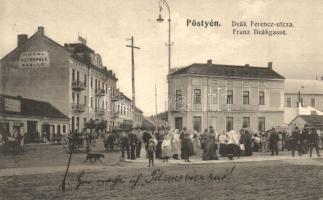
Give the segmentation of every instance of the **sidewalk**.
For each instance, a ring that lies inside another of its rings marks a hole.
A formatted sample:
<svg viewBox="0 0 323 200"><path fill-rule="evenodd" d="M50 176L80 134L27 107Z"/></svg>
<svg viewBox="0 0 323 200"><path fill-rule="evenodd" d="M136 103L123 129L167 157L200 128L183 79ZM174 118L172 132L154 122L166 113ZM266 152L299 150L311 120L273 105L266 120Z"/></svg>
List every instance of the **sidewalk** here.
<svg viewBox="0 0 323 200"><path fill-rule="evenodd" d="M318 157L314 153L310 159L309 154L305 154L301 156L298 156L292 157L291 152L282 152L282 155L275 156L271 156L271 154L269 153L256 153L255 152L253 156L243 156L238 159L235 156L233 160L230 160L226 157L222 157L221 156L219 160L210 160L204 161L201 157L195 156L190 157L190 162L186 162L183 160L177 160L171 159L170 158L168 162L163 162L163 160L157 159L153 160L157 164L166 164L185 165L206 164L228 163L239 163L250 162L271 161L280 161L299 160L306 161L310 162L317 159L323 160L323 157ZM148 159L143 158L139 158L135 160L126 159L125 162L138 163L147 163L148 165ZM319 161L318 165L321 165ZM322 163L323 166L323 161Z"/></svg>

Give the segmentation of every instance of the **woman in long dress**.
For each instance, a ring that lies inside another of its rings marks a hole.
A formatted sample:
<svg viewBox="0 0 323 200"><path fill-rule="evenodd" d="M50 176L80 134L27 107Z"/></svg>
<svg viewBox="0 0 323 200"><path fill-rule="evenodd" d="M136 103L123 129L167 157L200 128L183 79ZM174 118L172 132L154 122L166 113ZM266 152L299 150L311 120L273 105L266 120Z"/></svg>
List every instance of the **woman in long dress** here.
<svg viewBox="0 0 323 200"><path fill-rule="evenodd" d="M168 159L172 156L172 152L171 143L172 138L171 134L166 132L164 138L164 139L161 146L162 150L162 154L163 162L168 162Z"/></svg>
<svg viewBox="0 0 323 200"><path fill-rule="evenodd" d="M175 160L179 160L179 155L181 152L181 144L179 130L177 129L176 128L172 134L171 146L172 150L173 157Z"/></svg>
<svg viewBox="0 0 323 200"><path fill-rule="evenodd" d="M203 160L218 160L217 151L216 153L217 148L216 139L217 135L212 129L211 132L208 134L205 147L203 153Z"/></svg>
<svg viewBox="0 0 323 200"><path fill-rule="evenodd" d="M201 150L201 146L200 135L197 131L194 131L192 138L193 144L193 155L200 155Z"/></svg>

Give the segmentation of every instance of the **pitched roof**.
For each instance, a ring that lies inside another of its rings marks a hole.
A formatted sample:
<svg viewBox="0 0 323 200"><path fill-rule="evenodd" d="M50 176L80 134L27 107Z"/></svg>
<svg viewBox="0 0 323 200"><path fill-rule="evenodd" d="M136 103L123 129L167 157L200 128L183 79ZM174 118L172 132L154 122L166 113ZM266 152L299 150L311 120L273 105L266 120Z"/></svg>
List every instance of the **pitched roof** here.
<svg viewBox="0 0 323 200"><path fill-rule="evenodd" d="M183 75L211 75L223 77L229 77L250 78L254 78L275 79L283 79L285 78L270 68L264 67L244 66L246 65L240 66L234 65L212 64L195 63L193 64L188 66L180 69L170 74L170 76Z"/></svg>
<svg viewBox="0 0 323 200"><path fill-rule="evenodd" d="M31 99L16 97L5 95L0 95L0 113L6 115L26 116L27 117L45 117L52 118L69 119L68 117L56 108L49 103L47 102L39 101ZM11 99L20 101L20 112L18 111L9 111L5 109L5 99Z"/></svg>
<svg viewBox="0 0 323 200"><path fill-rule="evenodd" d="M303 119L306 123L314 125L323 125L323 115L299 115L299 117Z"/></svg>
<svg viewBox="0 0 323 200"><path fill-rule="evenodd" d="M316 80L312 80L294 79L285 79L284 87L285 89L285 94L297 94L300 90L301 94L322 94L323 96L323 81Z"/></svg>

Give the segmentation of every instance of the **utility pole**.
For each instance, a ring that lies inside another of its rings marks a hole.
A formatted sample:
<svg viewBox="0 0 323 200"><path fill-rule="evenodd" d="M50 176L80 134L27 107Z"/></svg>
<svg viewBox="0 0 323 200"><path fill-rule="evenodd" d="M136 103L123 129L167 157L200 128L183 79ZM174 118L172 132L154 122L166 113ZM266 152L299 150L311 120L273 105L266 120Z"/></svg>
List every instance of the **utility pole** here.
<svg viewBox="0 0 323 200"><path fill-rule="evenodd" d="M132 67L132 111L135 111L136 106L135 97L135 77L134 60L134 49L141 49L138 47L134 46L134 40L133 35L130 40L131 40L131 45L127 45L125 46L131 48ZM134 116L135 116L133 112L132 115L133 120L134 120Z"/></svg>
<svg viewBox="0 0 323 200"><path fill-rule="evenodd" d="M157 130L157 86L155 83L155 113L156 117L155 115L155 120L156 132Z"/></svg>

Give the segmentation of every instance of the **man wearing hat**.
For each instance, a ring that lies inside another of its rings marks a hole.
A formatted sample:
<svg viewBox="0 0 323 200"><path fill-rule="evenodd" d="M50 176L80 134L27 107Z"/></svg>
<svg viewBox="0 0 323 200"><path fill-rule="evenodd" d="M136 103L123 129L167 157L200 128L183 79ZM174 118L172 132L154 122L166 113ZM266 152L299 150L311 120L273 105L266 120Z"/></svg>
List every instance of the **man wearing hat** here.
<svg viewBox="0 0 323 200"><path fill-rule="evenodd" d="M296 149L298 151L298 155L301 156L301 151L300 136L300 131L298 127L294 127L296 128L292 131L291 142L292 156L294 157L295 155L294 154Z"/></svg>
<svg viewBox="0 0 323 200"><path fill-rule="evenodd" d="M313 129L311 130L308 138L309 138L310 148L310 157L312 157L312 152L314 147L317 153L317 156L320 157L319 146L318 147L319 141L319 137L317 132L315 128L311 128Z"/></svg>
<svg viewBox="0 0 323 200"><path fill-rule="evenodd" d="M272 156L275 155L277 156L278 154L278 142L279 138L277 133L275 129L276 128L272 128L269 139L270 149L271 147L272 154L271 154Z"/></svg>
<svg viewBox="0 0 323 200"><path fill-rule="evenodd" d="M147 149L147 156L148 154L149 163L148 167L152 166L153 168L154 164L154 156L156 149L156 147L153 139L149 139L149 143Z"/></svg>

